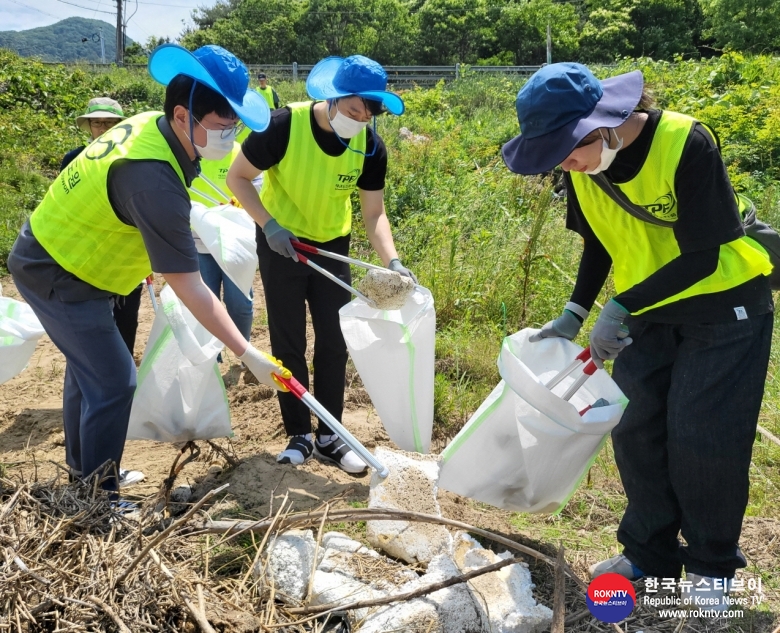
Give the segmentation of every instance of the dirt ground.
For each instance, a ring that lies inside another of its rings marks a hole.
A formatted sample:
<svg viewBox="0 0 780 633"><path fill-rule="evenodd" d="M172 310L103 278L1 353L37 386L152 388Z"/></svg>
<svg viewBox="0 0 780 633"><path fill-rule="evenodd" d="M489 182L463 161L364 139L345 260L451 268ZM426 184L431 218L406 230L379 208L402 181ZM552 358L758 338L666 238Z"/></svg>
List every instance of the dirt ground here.
<svg viewBox="0 0 780 633"><path fill-rule="evenodd" d="M312 509L337 496L341 503L364 504L368 498L370 475L353 476L313 460L299 467L276 464L275 457L286 445L278 404L270 387L246 383L237 363L228 351L221 366L231 408L234 438L217 442L241 460L238 466L230 469L226 460L201 442L201 457L185 466L175 485L191 484L197 497L222 483L230 484L225 496L212 511L212 516L243 518L265 518L287 495L296 510ZM10 477L44 480L63 472L55 464L64 465L62 418L62 391L64 358L45 335L39 342L26 371L0 386L0 462ZM440 490L439 499L444 516L510 537L554 557L555 545L533 541L510 524L510 513ZM126 445L122 467L143 471L147 477L142 484L126 489L127 498L142 501L156 494L180 451L170 444L130 440ZM379 445L393 447L354 370L349 372L344 423L369 450ZM779 553L780 521L747 518L741 544L748 558L757 560L769 557L765 566L770 569ZM776 631L775 608L752 619L748 629L672 620L660 623L649 613L636 614L628 630L652 626L648 631ZM579 620L566 628L572 631L606 631L610 628L587 616L582 597L573 587L567 587L567 613L580 612ZM270 350L263 305L263 292L258 277L255 283L255 320L251 342L260 349ZM140 362L154 316L149 296L143 293L135 353L136 363ZM537 588L537 599L552 607L553 573L546 564L530 562ZM587 578L587 567L599 553L567 551L567 559L581 578ZM10 277L0 278L3 295L21 300ZM433 451L444 449L434 441Z"/></svg>

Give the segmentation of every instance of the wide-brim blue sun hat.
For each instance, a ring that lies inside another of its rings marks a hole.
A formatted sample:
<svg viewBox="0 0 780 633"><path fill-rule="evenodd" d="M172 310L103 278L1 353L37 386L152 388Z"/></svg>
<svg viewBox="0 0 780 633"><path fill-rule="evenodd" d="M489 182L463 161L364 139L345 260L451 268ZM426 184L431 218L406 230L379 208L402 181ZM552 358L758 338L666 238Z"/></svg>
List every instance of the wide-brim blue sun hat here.
<svg viewBox="0 0 780 633"><path fill-rule="evenodd" d="M308 75L306 83L307 94L313 99L324 100L350 96L358 96L363 98L382 102L385 108L394 115L401 115L405 109L403 101L399 96L387 90L387 74L379 63L361 55L354 55L346 58L336 57L328 57L317 63Z"/></svg>
<svg viewBox="0 0 780 633"><path fill-rule="evenodd" d="M557 63L543 67L532 76L519 92L516 99L516 109L522 133L502 146L502 155L505 163L512 172L520 174L539 174L550 170L562 163L565 159L586 136L598 128L616 128L628 119L641 99L644 83L641 71L633 71L600 81L585 66L575 63Z"/></svg>
<svg viewBox="0 0 780 633"><path fill-rule="evenodd" d="M163 44L154 50L149 59L148 66L149 72L153 79L162 84L167 86L174 77L180 74L186 75L205 85L226 98L237 115L248 128L259 132L265 130L270 122L270 109L265 99L255 91L249 89L249 73L245 65L233 54L221 47L214 45L203 46L193 52L175 44Z"/></svg>

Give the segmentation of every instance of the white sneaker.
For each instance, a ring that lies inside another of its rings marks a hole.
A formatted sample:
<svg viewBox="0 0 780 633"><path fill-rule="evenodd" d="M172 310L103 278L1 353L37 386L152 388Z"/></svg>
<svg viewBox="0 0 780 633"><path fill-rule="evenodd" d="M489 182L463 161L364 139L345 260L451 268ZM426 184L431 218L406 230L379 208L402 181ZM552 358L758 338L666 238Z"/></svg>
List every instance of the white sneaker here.
<svg viewBox="0 0 780 633"><path fill-rule="evenodd" d="M145 475L140 471L120 469L119 472L119 485L121 489L138 483L145 479Z"/></svg>
<svg viewBox="0 0 780 633"><path fill-rule="evenodd" d="M729 589L730 581L723 578L715 578L686 572L686 584L681 589L683 605L689 608L720 613L727 611L729 607L727 596Z"/></svg>
<svg viewBox="0 0 780 633"><path fill-rule="evenodd" d="M319 439L315 440L314 451L314 456L322 461L335 464L347 473L356 474L364 472L368 466L336 435L331 435L325 444L321 444Z"/></svg>
<svg viewBox="0 0 780 633"><path fill-rule="evenodd" d="M638 568L626 557L622 553L609 559L594 564L589 567L590 578L594 579L602 574L613 573L620 575L631 581L639 579L643 577L644 573Z"/></svg>

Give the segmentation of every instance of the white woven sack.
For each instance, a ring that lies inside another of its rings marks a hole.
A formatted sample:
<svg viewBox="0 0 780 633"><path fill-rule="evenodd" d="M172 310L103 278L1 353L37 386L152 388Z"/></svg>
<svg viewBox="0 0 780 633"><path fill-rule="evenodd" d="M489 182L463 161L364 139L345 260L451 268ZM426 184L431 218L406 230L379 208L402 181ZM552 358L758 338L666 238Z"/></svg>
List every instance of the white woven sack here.
<svg viewBox="0 0 780 633"><path fill-rule="evenodd" d="M231 205L209 207L197 202L192 202L190 221L193 229L224 272L248 298L258 264L256 249L256 225L247 212Z"/></svg>
<svg viewBox="0 0 780 633"><path fill-rule="evenodd" d="M35 349L37 341L44 333L44 329L30 306L25 303L6 297L0 297L0 384L6 382L23 371L27 365Z"/></svg>
<svg viewBox="0 0 780 633"><path fill-rule="evenodd" d="M537 330L525 329L505 339L498 360L499 370L502 380L444 451L439 484L441 488L509 510L552 513L563 507L573 493L612 429L620 419L628 401L606 371L599 369L567 403L560 396L582 372L576 371L556 386L552 392L543 385L572 362L582 348L562 338L551 338L532 343L527 340ZM611 406L592 408L580 416L579 412L600 398L606 399Z"/></svg>
<svg viewBox="0 0 780 633"><path fill-rule="evenodd" d="M339 310L341 327L349 351L358 373L389 436L403 450L427 453L430 448L433 420L434 366L435 340L435 312L433 298L429 290L418 285L400 310L378 310L371 307L358 297Z"/></svg>
<svg viewBox="0 0 780 633"><path fill-rule="evenodd" d="M210 439L232 435L229 407L224 385L216 360L224 345L202 326L180 301L170 286L165 286L160 294L160 307L157 312L138 373L137 384L131 411L127 439L145 439L170 442Z"/></svg>

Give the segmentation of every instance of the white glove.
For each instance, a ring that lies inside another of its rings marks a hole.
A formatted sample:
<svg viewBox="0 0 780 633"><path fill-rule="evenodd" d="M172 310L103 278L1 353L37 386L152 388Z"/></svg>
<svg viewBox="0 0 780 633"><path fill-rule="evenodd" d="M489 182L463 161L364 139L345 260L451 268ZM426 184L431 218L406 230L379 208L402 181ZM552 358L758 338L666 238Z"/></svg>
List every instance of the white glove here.
<svg viewBox="0 0 780 633"><path fill-rule="evenodd" d="M282 365L280 361L268 354L258 350L249 344L245 352L239 358L259 381L261 383L281 391L290 391L287 387L277 379L277 375L287 379L292 377L291 372Z"/></svg>

